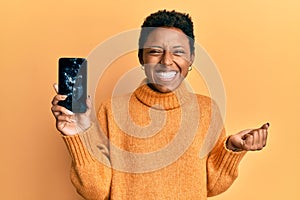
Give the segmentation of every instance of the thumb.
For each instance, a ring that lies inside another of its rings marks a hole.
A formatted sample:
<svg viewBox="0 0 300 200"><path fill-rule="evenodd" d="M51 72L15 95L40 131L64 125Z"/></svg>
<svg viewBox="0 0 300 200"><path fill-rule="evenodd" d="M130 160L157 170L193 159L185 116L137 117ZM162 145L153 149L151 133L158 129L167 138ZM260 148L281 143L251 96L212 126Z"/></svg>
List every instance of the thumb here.
<svg viewBox="0 0 300 200"><path fill-rule="evenodd" d="M54 82L53 87L56 92L57 94L58 92L58 86L56 82L55 84Z"/></svg>

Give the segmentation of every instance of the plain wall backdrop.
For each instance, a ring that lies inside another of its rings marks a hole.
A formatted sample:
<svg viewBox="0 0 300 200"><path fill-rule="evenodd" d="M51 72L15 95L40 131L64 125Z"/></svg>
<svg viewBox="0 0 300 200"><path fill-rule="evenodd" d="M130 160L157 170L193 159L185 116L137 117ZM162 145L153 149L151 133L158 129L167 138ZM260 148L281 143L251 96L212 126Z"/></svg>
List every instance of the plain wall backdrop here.
<svg viewBox="0 0 300 200"><path fill-rule="evenodd" d="M84 1L72 0L51 1L17 0L0 2L0 62L1 111L0 119L1 127L0 152L0 199L21 200L68 200L81 199L71 184L69 177L70 159L66 148L55 127L55 122L50 110L52 97L56 94L51 85L57 81L57 59L62 56L86 56L99 44L111 36L130 29L139 28L145 17L149 14L161 9L175 10L190 13L194 22L196 41L204 47L217 65L223 79L227 97L226 129L229 135L244 129L257 127L268 121L271 124L267 148L260 152L249 152L240 164L240 176L229 190L219 196L210 198L216 200L231 200L238 199L249 200L284 199L293 200L300 199L299 189L300 169L299 131L300 95L300 50L300 0L247 0L243 1L229 0L225 1L181 0L143 0L111 1L89 0ZM134 55L131 62L133 66L139 63L137 59ZM196 76L192 74L190 79L197 82Z"/></svg>

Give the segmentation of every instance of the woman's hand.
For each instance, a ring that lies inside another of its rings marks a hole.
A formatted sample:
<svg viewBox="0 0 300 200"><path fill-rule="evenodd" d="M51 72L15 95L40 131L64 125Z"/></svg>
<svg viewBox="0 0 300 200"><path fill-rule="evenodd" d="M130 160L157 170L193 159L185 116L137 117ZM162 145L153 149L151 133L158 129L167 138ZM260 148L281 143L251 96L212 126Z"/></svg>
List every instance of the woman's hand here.
<svg viewBox="0 0 300 200"><path fill-rule="evenodd" d="M91 113L91 109L92 105L89 97L86 101L87 107L87 111L84 113L74 113L62 106L58 105L58 102L66 99L67 97L66 95L62 95L58 94L58 88L57 84L54 84L54 88L57 94L54 97L52 101L52 106L51 108L52 112L56 119L56 127L62 134L70 136L73 135L77 134L84 131L90 127L91 122L90 117Z"/></svg>
<svg viewBox="0 0 300 200"><path fill-rule="evenodd" d="M255 151L263 149L266 146L268 133L269 123L266 123L261 127L257 129L251 129L242 131L236 134L229 137L226 143L228 149L232 150L233 151L240 151L244 150L249 151Z"/></svg>

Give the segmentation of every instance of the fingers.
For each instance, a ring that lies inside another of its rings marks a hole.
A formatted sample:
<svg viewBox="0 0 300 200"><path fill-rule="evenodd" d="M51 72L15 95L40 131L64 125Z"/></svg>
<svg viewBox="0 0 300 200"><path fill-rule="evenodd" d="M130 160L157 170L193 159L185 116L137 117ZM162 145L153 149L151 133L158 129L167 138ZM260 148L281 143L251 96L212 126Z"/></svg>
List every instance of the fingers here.
<svg viewBox="0 0 300 200"><path fill-rule="evenodd" d="M263 135L263 147L265 147L267 143L268 131L269 130L265 130L264 134Z"/></svg>
<svg viewBox="0 0 300 200"><path fill-rule="evenodd" d="M251 132L243 136L243 145L242 145L244 150L251 151L255 151L263 149L266 145L267 141L267 137L268 133L267 129L268 127L266 129L267 124L264 125L264 126L259 129L252 130Z"/></svg>
<svg viewBox="0 0 300 200"><path fill-rule="evenodd" d="M249 151L249 149L250 151L253 144L253 135L251 134L247 134L243 137L242 146L243 150Z"/></svg>
<svg viewBox="0 0 300 200"><path fill-rule="evenodd" d="M52 103L53 106L57 105L58 102L61 101L65 100L67 97L67 95L62 95L56 94L58 95L55 95L51 103Z"/></svg>
<svg viewBox="0 0 300 200"><path fill-rule="evenodd" d="M57 119L59 122L63 122L63 121L71 123L75 122L77 121L72 118L74 116L72 115L59 115L57 118Z"/></svg>
<svg viewBox="0 0 300 200"><path fill-rule="evenodd" d="M270 125L269 123L265 123L261 128L262 129L268 129Z"/></svg>
<svg viewBox="0 0 300 200"><path fill-rule="evenodd" d="M57 118L60 114L71 115L71 116L75 114L74 113L67 109L61 106L57 105L53 105L51 109L55 117Z"/></svg>
<svg viewBox="0 0 300 200"><path fill-rule="evenodd" d="M52 105L51 110L54 115L57 119L59 121L63 121L70 122L74 121L70 117L74 115L74 113L63 107L58 105L58 102L61 101L65 100L67 97L67 95L62 95L59 94L55 95L51 103ZM58 86L55 82L55 84L53 84L54 90L55 88L56 93L58 93Z"/></svg>
<svg viewBox="0 0 300 200"><path fill-rule="evenodd" d="M265 147L267 142L268 130L269 126L270 128L270 123L266 123L260 128L262 129L258 129L263 133L260 134L262 146Z"/></svg>

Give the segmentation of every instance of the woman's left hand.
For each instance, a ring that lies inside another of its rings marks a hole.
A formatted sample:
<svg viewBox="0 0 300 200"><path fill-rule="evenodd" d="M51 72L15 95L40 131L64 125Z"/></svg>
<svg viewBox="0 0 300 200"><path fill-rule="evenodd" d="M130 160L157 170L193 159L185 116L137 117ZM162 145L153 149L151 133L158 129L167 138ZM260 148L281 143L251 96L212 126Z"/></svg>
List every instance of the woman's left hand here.
<svg viewBox="0 0 300 200"><path fill-rule="evenodd" d="M251 129L242 131L234 135L231 135L227 140L226 144L227 148L233 151L244 151L242 150L251 151L255 151L263 149L266 146L268 133L269 123L266 123L261 127L257 129Z"/></svg>

